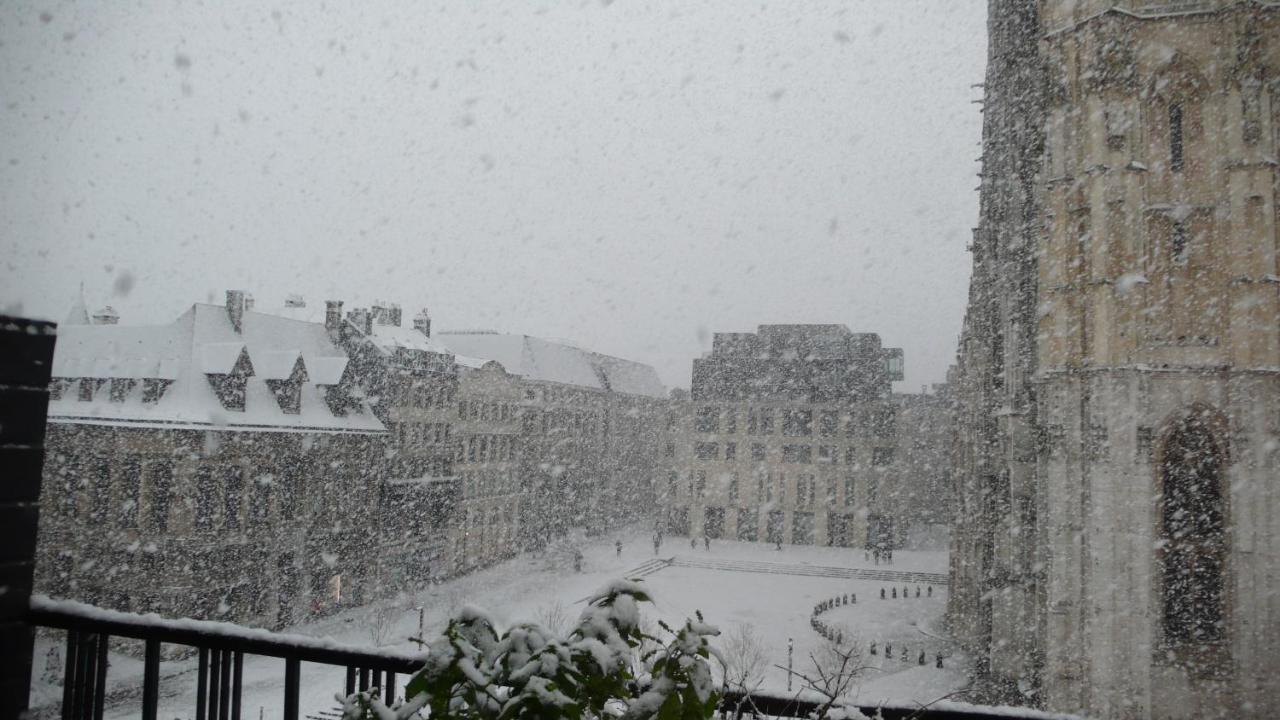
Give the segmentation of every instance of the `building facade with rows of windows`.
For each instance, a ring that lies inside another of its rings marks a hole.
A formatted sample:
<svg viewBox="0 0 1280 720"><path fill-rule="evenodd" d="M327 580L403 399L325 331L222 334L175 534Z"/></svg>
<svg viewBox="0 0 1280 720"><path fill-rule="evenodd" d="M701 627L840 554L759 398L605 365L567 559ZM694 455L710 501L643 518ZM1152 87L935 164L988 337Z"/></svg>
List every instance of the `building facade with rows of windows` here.
<svg viewBox="0 0 1280 720"><path fill-rule="evenodd" d="M685 409L672 409L672 422L682 425L666 449L672 463L661 495L666 511L666 528L671 534L791 544L815 544L854 547L893 544L893 518L877 512L878 494L894 463L896 422L890 382L901 379L902 350L882 348L876 334L856 334L839 325L764 325L755 333L716 333L711 353L694 361L691 392Z"/></svg>
<svg viewBox="0 0 1280 720"><path fill-rule="evenodd" d="M339 606L366 601L376 594L375 547L366 541L371 531L377 533L379 487L386 432L353 384L347 358L321 325L254 311L244 293L232 292L225 307L197 304L169 325L121 326L114 314L99 314L91 324L81 305L59 329L51 388L36 581L39 591L113 609L281 627Z"/></svg>
<svg viewBox="0 0 1280 720"><path fill-rule="evenodd" d="M1277 152L1280 148L1280 5L1222 0L1043 0L1034 4L1001 0L990 4L991 49L986 88L981 216L974 240L974 274L955 383L959 407L955 476L958 494L949 617L952 631L975 654L978 690L991 699L1095 716L1124 718L1271 717L1280 712L1280 515L1271 511L1280 498L1280 224L1277 209Z"/></svg>

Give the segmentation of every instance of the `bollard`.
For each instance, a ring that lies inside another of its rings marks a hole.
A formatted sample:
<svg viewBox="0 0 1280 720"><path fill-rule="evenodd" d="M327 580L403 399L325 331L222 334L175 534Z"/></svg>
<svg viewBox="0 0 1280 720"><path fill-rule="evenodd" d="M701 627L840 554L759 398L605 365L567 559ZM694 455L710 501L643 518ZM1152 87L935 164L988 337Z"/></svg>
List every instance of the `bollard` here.
<svg viewBox="0 0 1280 720"><path fill-rule="evenodd" d="M928 597L932 597L933 591L933 589L931 585L927 587L927 593Z"/></svg>
<svg viewBox="0 0 1280 720"><path fill-rule="evenodd" d="M885 599L885 589L882 587L880 590L880 599Z"/></svg>
<svg viewBox="0 0 1280 720"><path fill-rule="evenodd" d="M851 595L852 599L852 604L856 604L857 600L856 597L856 593L855 593Z"/></svg>
<svg viewBox="0 0 1280 720"><path fill-rule="evenodd" d="M919 586L917 586L915 590L915 597L920 599L921 595L921 590Z"/></svg>
<svg viewBox="0 0 1280 720"><path fill-rule="evenodd" d="M897 591L895 586L893 589L892 587L892 599L897 599Z"/></svg>

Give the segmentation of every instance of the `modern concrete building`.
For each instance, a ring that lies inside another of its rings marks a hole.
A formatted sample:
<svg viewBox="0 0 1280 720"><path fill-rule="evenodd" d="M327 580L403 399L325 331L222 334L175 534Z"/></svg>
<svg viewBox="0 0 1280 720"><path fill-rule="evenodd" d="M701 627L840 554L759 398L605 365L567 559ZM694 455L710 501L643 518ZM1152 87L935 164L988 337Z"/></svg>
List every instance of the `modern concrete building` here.
<svg viewBox="0 0 1280 720"><path fill-rule="evenodd" d="M982 212L974 243L974 277L955 384L959 405L956 484L959 490L950 615L952 627L978 657L979 683L990 697L1103 717L1270 717L1280 712L1280 522L1271 510L1280 496L1280 269L1277 265L1277 152L1280 141L1280 5L1265 2L1104 0L996 2L990 3L991 50L986 87Z"/></svg>
<svg viewBox="0 0 1280 720"><path fill-rule="evenodd" d="M878 488L888 479L896 448L896 406L891 395L891 382L902 379L902 350L883 348L876 334L854 334L842 325L762 325L756 333L715 333L711 352L695 361L688 409L672 416L686 425L675 435L674 460L663 494L669 533L779 543L836 545L861 548L868 544L891 545L895 536L892 516L875 511Z"/></svg>

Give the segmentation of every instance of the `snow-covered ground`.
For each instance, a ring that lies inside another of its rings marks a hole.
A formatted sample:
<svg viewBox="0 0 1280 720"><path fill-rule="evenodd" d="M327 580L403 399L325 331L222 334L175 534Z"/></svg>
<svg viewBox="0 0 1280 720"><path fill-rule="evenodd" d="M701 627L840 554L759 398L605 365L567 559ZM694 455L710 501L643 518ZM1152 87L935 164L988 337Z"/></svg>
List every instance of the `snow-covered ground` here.
<svg viewBox="0 0 1280 720"><path fill-rule="evenodd" d="M376 607L356 608L323 621L291 628L289 632L327 638L353 645L375 645L373 626L382 625L381 645L413 650L408 638L417 633L417 606L424 606L427 637L442 628L450 614L465 604L480 606L501 623L531 620L568 629L581 611L583 599L606 581L642 570L656 602L645 614L676 625L700 609L708 621L726 630L738 623L751 624L768 649L771 664L786 667L789 641L793 643L793 667L801 673L809 670L809 655L824 642L809 624L814 605L832 597L856 594L858 604L840 605L822 614L821 621L857 636L864 649L874 640L878 654L864 658L870 666L854 695L857 703L931 702L963 688L968 683L967 664L939 630L947 596L945 585L934 585L932 597L928 597L928 575L910 575L911 581L855 577L868 571L943 574L948 566L946 552L898 552L893 565L874 565L859 551L838 548L783 546L782 551L766 544L714 541L709 551L680 538L668 538L657 557L672 564L656 563L649 534L630 531L586 542L581 573L562 558L522 556L482 571L397 599L390 613L378 613ZM283 661L246 656L243 705L246 717L279 717ZM194 718L195 660L163 662L160 717ZM333 708L343 681L343 669L304 664L302 672L303 715ZM32 701L53 709L60 698L60 688L40 681L43 653L60 639L42 636L38 650ZM141 662L113 654L108 688L140 688ZM106 714L112 718L137 717L141 692L111 702ZM779 667L770 667L764 682L765 689L786 691L788 674ZM909 587L909 598L879 600L880 589ZM944 669L935 667L937 654L944 655ZM621 556L614 549L615 539L624 541ZM895 648L891 659L883 655L886 644ZM920 651L926 652L926 665L918 665Z"/></svg>

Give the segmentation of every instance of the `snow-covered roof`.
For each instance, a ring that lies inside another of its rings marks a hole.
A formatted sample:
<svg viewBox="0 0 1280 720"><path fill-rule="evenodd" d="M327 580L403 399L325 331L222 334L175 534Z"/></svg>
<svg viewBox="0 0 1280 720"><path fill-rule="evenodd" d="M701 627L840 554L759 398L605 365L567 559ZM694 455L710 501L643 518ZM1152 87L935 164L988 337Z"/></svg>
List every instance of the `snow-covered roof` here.
<svg viewBox="0 0 1280 720"><path fill-rule="evenodd" d="M160 379L172 381L157 402L144 402L141 382L113 399L110 383L95 389L91 400L80 400L76 388L65 392L49 405L49 421L152 427L220 427L243 430L344 432L379 432L385 429L366 407L355 408L345 416L335 415L325 401L323 386L338 384L349 360L331 340L323 325L252 311L244 312L241 333L236 333L223 306L196 304L172 323L154 326L102 325L73 325L60 328L53 361L54 379ZM248 358L251 374L246 379L244 411L225 410L206 375L231 373L243 353ZM299 361L304 371L299 414L284 413L265 380L288 379Z"/></svg>
<svg viewBox="0 0 1280 720"><path fill-rule="evenodd" d="M377 323L373 322L371 340L382 349L389 351L402 348L412 350L418 350L443 354L450 354L450 349L436 339L428 336L416 329Z"/></svg>
<svg viewBox="0 0 1280 720"><path fill-rule="evenodd" d="M508 372L531 379L652 397L666 397L666 390L654 369L648 365L575 347L566 343L524 335L483 332L440 333L440 338L454 353L460 365L462 357L500 363Z"/></svg>

